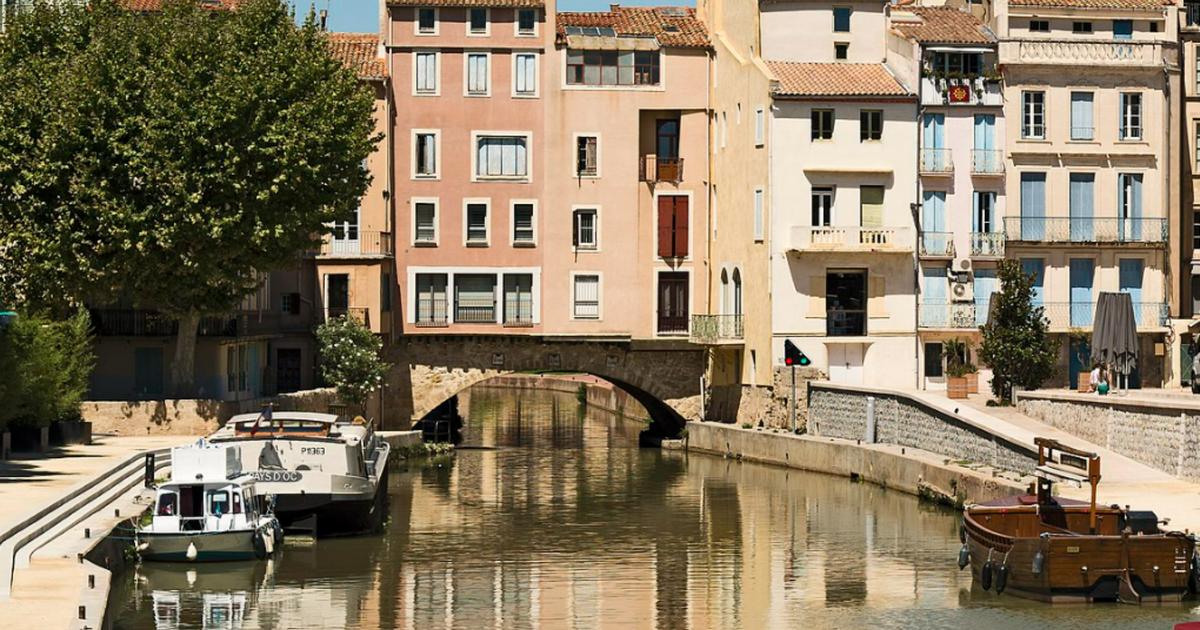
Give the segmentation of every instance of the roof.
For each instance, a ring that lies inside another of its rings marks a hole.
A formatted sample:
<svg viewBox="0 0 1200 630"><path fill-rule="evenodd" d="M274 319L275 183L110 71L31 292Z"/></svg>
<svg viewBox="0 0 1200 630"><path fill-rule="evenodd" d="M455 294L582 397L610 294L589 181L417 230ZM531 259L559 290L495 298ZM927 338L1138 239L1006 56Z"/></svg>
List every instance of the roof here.
<svg viewBox="0 0 1200 630"><path fill-rule="evenodd" d="M380 39L378 35L365 33L329 33L329 39L333 56L343 62L361 78L368 80L381 80L387 77L387 69L383 58L379 56Z"/></svg>
<svg viewBox="0 0 1200 630"><path fill-rule="evenodd" d="M1145 10L1158 10L1165 6L1170 6L1174 5L1174 0L1009 0L1009 6L1028 7L1061 8L1088 9L1122 9Z"/></svg>
<svg viewBox="0 0 1200 630"><path fill-rule="evenodd" d="M694 8L682 7L626 7L611 5L609 12L560 12L557 17L557 42L563 45L566 41L566 27L608 27L613 29L618 36L654 37L662 47L689 48L706 48L710 45L705 25L696 17Z"/></svg>
<svg viewBox="0 0 1200 630"><path fill-rule="evenodd" d="M471 8L544 8L544 0L387 0L387 6L418 7L448 7Z"/></svg>
<svg viewBox="0 0 1200 630"><path fill-rule="evenodd" d="M924 44L940 43L955 44L992 44L996 42L996 38L988 28L975 16L955 8L945 7L913 7L896 8L891 15L891 27L909 39Z"/></svg>
<svg viewBox="0 0 1200 630"><path fill-rule="evenodd" d="M766 61L768 66L778 83L773 89L773 96L786 97L908 97L912 94L880 63L850 63L842 62L820 63L776 61Z"/></svg>

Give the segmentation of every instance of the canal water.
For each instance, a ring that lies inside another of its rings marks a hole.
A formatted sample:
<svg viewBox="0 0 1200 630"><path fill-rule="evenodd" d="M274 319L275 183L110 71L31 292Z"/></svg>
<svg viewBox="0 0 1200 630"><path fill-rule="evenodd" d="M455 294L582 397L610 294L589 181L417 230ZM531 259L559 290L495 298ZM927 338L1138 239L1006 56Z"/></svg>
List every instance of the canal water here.
<svg viewBox="0 0 1200 630"><path fill-rule="evenodd" d="M957 515L903 494L839 478L698 455L637 448L637 436L644 425L602 411L581 409L574 394L475 389L471 393L462 448L454 455L393 471L390 487L390 521L383 535L287 544L279 558L268 562L202 565L145 564L116 578L111 603L116 628L694 628L833 628L1164 629L1179 621L1200 618L1200 609L1115 606L1050 607L973 589L969 573L957 570Z"/></svg>

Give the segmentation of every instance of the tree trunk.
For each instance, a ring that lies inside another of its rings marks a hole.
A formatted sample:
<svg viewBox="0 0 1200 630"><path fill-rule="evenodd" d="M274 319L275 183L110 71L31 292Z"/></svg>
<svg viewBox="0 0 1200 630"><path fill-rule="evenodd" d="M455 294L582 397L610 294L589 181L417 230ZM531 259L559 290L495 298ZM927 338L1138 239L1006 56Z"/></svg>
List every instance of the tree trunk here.
<svg viewBox="0 0 1200 630"><path fill-rule="evenodd" d="M172 390L177 398L191 398L194 394L195 348L200 319L200 314L193 310L181 315L178 319L178 326L176 348L171 366L171 384Z"/></svg>

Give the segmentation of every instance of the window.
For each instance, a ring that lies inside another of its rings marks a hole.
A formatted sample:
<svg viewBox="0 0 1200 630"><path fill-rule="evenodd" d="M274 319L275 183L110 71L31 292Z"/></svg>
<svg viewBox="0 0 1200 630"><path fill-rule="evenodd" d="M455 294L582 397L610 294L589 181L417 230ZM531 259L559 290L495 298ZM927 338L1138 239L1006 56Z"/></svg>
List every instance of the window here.
<svg viewBox="0 0 1200 630"><path fill-rule="evenodd" d="M1091 22L1083 21L1074 21L1072 27L1073 34L1089 34L1093 32L1093 27Z"/></svg>
<svg viewBox="0 0 1200 630"><path fill-rule="evenodd" d="M391 312L392 293L391 288L392 288L391 277L390 273L382 273L380 286L381 292L380 297L381 311L386 312Z"/></svg>
<svg viewBox="0 0 1200 630"><path fill-rule="evenodd" d="M861 227L876 228L883 227L883 221L884 187L875 185L864 185L859 187L860 199L860 223Z"/></svg>
<svg viewBox="0 0 1200 630"><path fill-rule="evenodd" d="M762 147L765 142L765 112L763 108L757 108L755 111L755 146Z"/></svg>
<svg viewBox="0 0 1200 630"><path fill-rule="evenodd" d="M1093 121L1093 94L1089 92L1071 92L1071 140L1092 140L1094 136Z"/></svg>
<svg viewBox="0 0 1200 630"><path fill-rule="evenodd" d="M514 274L507 272L504 276L504 296L503 321L506 326L533 326L533 297L532 293L533 275L528 273Z"/></svg>
<svg viewBox="0 0 1200 630"><path fill-rule="evenodd" d="M1045 93L1040 91L1023 91L1022 96L1023 108L1022 131L1022 137L1040 139L1045 137L1045 110L1044 105Z"/></svg>
<svg viewBox="0 0 1200 630"><path fill-rule="evenodd" d="M519 9L517 12L517 34L524 36L533 36L536 32L536 24L537 14L535 9Z"/></svg>
<svg viewBox="0 0 1200 630"><path fill-rule="evenodd" d="M1116 40L1128 40L1132 39L1133 27L1132 21L1127 19L1123 19L1119 20L1113 20L1112 24L1113 38Z"/></svg>
<svg viewBox="0 0 1200 630"><path fill-rule="evenodd" d="M281 295L281 312L285 314L298 315L300 312L300 304L301 306L300 294L295 292L288 292Z"/></svg>
<svg viewBox="0 0 1200 630"><path fill-rule="evenodd" d="M1159 30L1159 26L1158 22L1154 21L1150 21L1148 24L1149 28L1149 32L1153 33L1157 33Z"/></svg>
<svg viewBox="0 0 1200 630"><path fill-rule="evenodd" d="M437 94L438 88L438 53L432 52L417 52L414 57L415 61L415 78L414 93L419 94Z"/></svg>
<svg viewBox="0 0 1200 630"><path fill-rule="evenodd" d="M658 85L660 81L660 63L658 51L625 51L567 50L567 84L572 85L601 86L634 85Z"/></svg>
<svg viewBox="0 0 1200 630"><path fill-rule="evenodd" d="M811 115L811 140L832 140L834 120L834 111L830 109L813 109Z"/></svg>
<svg viewBox="0 0 1200 630"><path fill-rule="evenodd" d="M576 136L576 174L580 177L594 177L598 176L598 165L599 161L598 150L598 136Z"/></svg>
<svg viewBox="0 0 1200 630"><path fill-rule="evenodd" d="M978 53L948 52L934 51L930 59L932 69L951 76L969 75L974 76L981 74L982 60L982 54Z"/></svg>
<svg viewBox="0 0 1200 630"><path fill-rule="evenodd" d="M536 96L538 92L537 75L537 55L532 53L519 53L514 56L514 86L513 91L515 96Z"/></svg>
<svg viewBox="0 0 1200 630"><path fill-rule="evenodd" d="M1138 93L1120 93L1120 117L1119 139L1124 140L1142 139L1142 95Z"/></svg>
<svg viewBox="0 0 1200 630"><path fill-rule="evenodd" d="M1196 170L1200 171L1200 121L1194 121L1195 133L1195 150Z"/></svg>
<svg viewBox="0 0 1200 630"><path fill-rule="evenodd" d="M488 31L488 9L484 8L473 8L469 10L469 34L476 35L486 34Z"/></svg>
<svg viewBox="0 0 1200 630"><path fill-rule="evenodd" d="M437 28L436 9L427 7L417 9L417 34L436 34Z"/></svg>
<svg viewBox="0 0 1200 630"><path fill-rule="evenodd" d="M437 219L437 203L431 200L414 201L414 245L436 245L438 240Z"/></svg>
<svg viewBox="0 0 1200 630"><path fill-rule="evenodd" d="M834 32L846 33L850 32L851 7L833 7L833 16Z"/></svg>
<svg viewBox="0 0 1200 630"><path fill-rule="evenodd" d="M598 214L596 209L578 209L573 212L573 227L572 243L576 250L598 250Z"/></svg>
<svg viewBox="0 0 1200 630"><path fill-rule="evenodd" d="M488 203L483 201L468 201L465 205L465 242L469 245L486 245L488 241L488 218L489 210Z"/></svg>
<svg viewBox="0 0 1200 630"><path fill-rule="evenodd" d="M447 279L447 274L423 274L417 273L416 277L415 322L418 326L445 326L448 318Z"/></svg>
<svg viewBox="0 0 1200 630"><path fill-rule="evenodd" d="M996 197L996 193L991 191L974 191L974 198L975 214L973 226L973 231L977 233L989 233L997 231L997 226L994 221L994 211Z"/></svg>
<svg viewBox="0 0 1200 630"><path fill-rule="evenodd" d="M438 176L437 147L437 132L430 132L419 131L415 133L414 177L434 177Z"/></svg>
<svg viewBox="0 0 1200 630"><path fill-rule="evenodd" d="M527 138L520 136L482 136L477 138L475 171L477 177L514 178L523 178L528 176L527 160L528 162Z"/></svg>
<svg viewBox="0 0 1200 630"><path fill-rule="evenodd" d="M865 271L832 271L826 273L826 335L831 336L861 336L866 334L867 312L867 275Z"/></svg>
<svg viewBox="0 0 1200 630"><path fill-rule="evenodd" d="M834 196L834 188L813 188L811 195L811 225L814 227L829 227L832 223L832 215Z"/></svg>
<svg viewBox="0 0 1200 630"><path fill-rule="evenodd" d="M468 53L464 58L467 65L466 80L466 94L472 96L485 96L490 93L489 53Z"/></svg>
<svg viewBox="0 0 1200 630"><path fill-rule="evenodd" d="M600 276L593 274L581 274L573 276L573 319L600 319Z"/></svg>
<svg viewBox="0 0 1200 630"><path fill-rule="evenodd" d="M848 60L848 43L835 43L835 60Z"/></svg>
<svg viewBox="0 0 1200 630"><path fill-rule="evenodd" d="M1200 211L1193 211L1193 249L1200 249Z"/></svg>
<svg viewBox="0 0 1200 630"><path fill-rule="evenodd" d="M684 258L688 257L689 233L689 198L684 195L660 195L658 199L658 256L665 258Z"/></svg>
<svg viewBox="0 0 1200 630"><path fill-rule="evenodd" d="M883 112L880 110L860 110L860 141L877 140L881 140L882 130L882 124Z"/></svg>
<svg viewBox="0 0 1200 630"><path fill-rule="evenodd" d="M754 205L753 210L754 214L753 218L754 236L754 240L758 241L762 241L764 237L764 209L765 201L763 189L756 189L754 192Z"/></svg>
<svg viewBox="0 0 1200 630"><path fill-rule="evenodd" d="M1029 32L1041 32L1046 33L1050 32L1049 20L1035 20L1029 20Z"/></svg>
<svg viewBox="0 0 1200 630"><path fill-rule="evenodd" d="M513 245L533 245L535 241L535 210L533 202L513 202L512 210L513 240Z"/></svg>
<svg viewBox="0 0 1200 630"><path fill-rule="evenodd" d="M494 323L496 319L496 276L492 274L456 274L454 278L455 288L455 308L454 321L458 323Z"/></svg>

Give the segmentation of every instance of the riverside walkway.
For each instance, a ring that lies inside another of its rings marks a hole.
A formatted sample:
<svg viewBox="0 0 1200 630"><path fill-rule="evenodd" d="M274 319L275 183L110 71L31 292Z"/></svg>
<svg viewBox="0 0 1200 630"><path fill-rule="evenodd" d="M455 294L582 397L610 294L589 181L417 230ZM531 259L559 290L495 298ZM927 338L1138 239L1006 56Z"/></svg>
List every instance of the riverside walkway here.
<svg viewBox="0 0 1200 630"><path fill-rule="evenodd" d="M144 507L137 500L142 484L127 482L107 482L111 489L93 489L106 474L145 451L164 449L193 441L195 437L153 437L123 438L99 436L89 445L75 445L53 449L47 454L16 453L13 460L0 462L0 629L36 627L59 628L99 627L107 597L108 572L94 565L81 563L78 555L86 553L115 526ZM124 467L125 479L133 478L141 464L131 463ZM80 606L86 611L80 620Z"/></svg>

